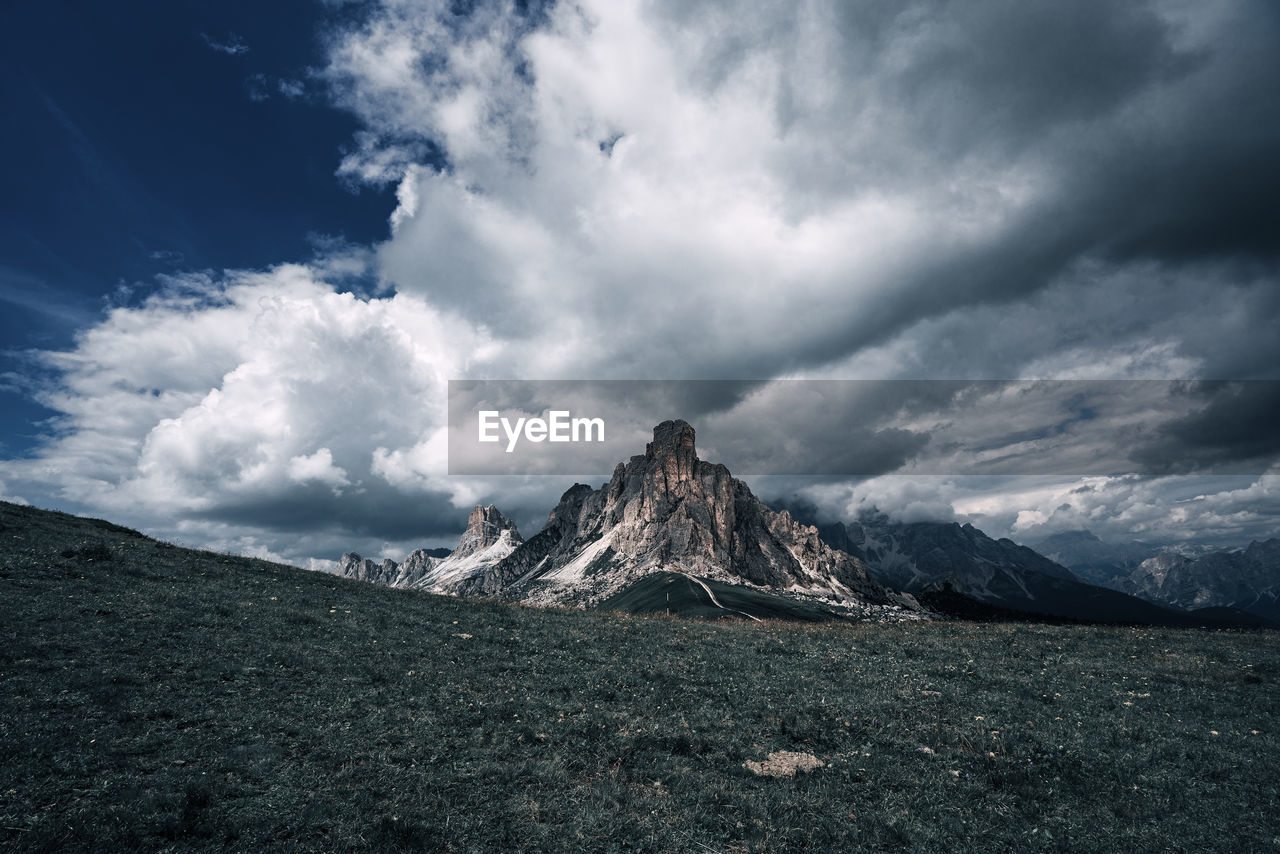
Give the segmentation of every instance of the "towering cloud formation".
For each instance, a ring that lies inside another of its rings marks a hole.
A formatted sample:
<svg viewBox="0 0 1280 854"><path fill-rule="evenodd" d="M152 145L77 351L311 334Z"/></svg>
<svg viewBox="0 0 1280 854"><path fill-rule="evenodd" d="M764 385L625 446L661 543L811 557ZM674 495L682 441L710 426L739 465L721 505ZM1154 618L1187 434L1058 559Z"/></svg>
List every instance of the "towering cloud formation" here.
<svg viewBox="0 0 1280 854"><path fill-rule="evenodd" d="M372 554L458 528L472 503L497 499L524 524L563 484L449 479L444 477L443 384L450 377L768 378L781 377L1278 377L1276 258L1280 245L1280 104L1268 81L1280 78L1280 21L1267 0L960 4L573 2L548 5L383 1L348 10L326 30L328 61L320 73L335 103L363 124L337 168L343 181L396 184L398 201L357 296L343 292L351 258L256 272L182 276L143 303L115 309L65 353L53 354L42 400L60 414L35 459L4 463L3 491L34 501L116 514L121 520L204 544L304 558L336 555L347 545ZM864 484L791 484L833 513L867 502L934 514L957 511L1002 533L1095 513L1088 527L1105 535L1107 520L1171 537L1203 521L1222 537L1262 536L1276 505L1275 477L1186 486L1187 481L1098 479L1081 498L1076 484L931 482L923 496L899 481ZM1166 511L1173 492L1200 495L1175 523Z"/></svg>
<svg viewBox="0 0 1280 854"><path fill-rule="evenodd" d="M520 341L569 324L571 349L593 354L585 369L604 375L765 376L847 360L865 369L869 346L888 346L876 373L1095 375L1250 375L1258 356L1204 347L1185 313L1213 279L1234 303L1266 301L1257 262L1274 258L1278 242L1271 207L1280 171L1265 154L1280 129L1275 99L1252 82L1280 72L1274 15L1246 4L1062 4L868 5L824 2L764 9L758 4L565 3L530 15L487 7L462 18L428 5L389 2L377 6L363 25L336 38L329 73L339 99L371 129L343 169L374 180L401 179L395 236L381 249L385 273L402 289L418 290ZM988 348L915 332L925 322L961 335L980 328ZM412 154L412 145L430 145L442 168L389 168ZM555 371L565 353L554 347L531 366ZM991 305L1021 306L1006 323Z"/></svg>

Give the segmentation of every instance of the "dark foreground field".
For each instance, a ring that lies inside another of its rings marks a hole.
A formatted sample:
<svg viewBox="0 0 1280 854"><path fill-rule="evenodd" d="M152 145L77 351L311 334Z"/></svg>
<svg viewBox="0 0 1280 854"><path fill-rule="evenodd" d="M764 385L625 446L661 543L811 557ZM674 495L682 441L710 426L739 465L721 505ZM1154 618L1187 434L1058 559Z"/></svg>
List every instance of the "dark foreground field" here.
<svg viewBox="0 0 1280 854"><path fill-rule="evenodd" d="M24 850L241 849L492 851L766 851L925 850L1274 851L1280 844L1280 763L1277 756L1278 634L1080 627L950 624L900 626L713 622L533 610L400 592L257 561L183 550L101 523L0 504L0 848ZM826 765L793 779L759 778L742 766L777 749L813 753Z"/></svg>

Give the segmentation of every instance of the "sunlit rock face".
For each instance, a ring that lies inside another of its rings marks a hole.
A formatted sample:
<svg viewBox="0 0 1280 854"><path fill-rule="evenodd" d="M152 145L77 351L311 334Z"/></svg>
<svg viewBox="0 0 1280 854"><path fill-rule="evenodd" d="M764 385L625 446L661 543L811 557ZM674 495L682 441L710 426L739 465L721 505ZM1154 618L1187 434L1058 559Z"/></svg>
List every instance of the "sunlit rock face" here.
<svg viewBox="0 0 1280 854"><path fill-rule="evenodd" d="M645 574L660 571L674 571L736 583L746 583L847 602L915 607L914 600L894 594L872 581L860 559L826 546L814 527L796 522L787 512L775 512L760 501L723 466L698 459L694 430L688 423L678 420L659 423L644 453L617 465L610 481L597 490L581 483L566 491L542 532L501 562L474 577L460 592L503 595L533 602L587 604L600 601Z"/></svg>
<svg viewBox="0 0 1280 854"><path fill-rule="evenodd" d="M444 593L455 593L474 576L485 571L508 556L524 542L514 523L507 519L492 505L485 506L477 505L470 514L467 526L454 550L444 558L433 556L423 549L415 550L400 563L385 559L379 565L354 553L344 554L336 571L343 577L400 587L429 590Z"/></svg>

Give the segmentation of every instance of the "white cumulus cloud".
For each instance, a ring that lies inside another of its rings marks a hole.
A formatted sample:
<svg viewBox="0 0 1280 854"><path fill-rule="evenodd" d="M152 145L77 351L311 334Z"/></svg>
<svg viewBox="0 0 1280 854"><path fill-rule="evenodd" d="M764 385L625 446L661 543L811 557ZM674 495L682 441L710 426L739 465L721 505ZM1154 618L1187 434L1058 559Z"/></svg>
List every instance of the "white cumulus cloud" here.
<svg viewBox="0 0 1280 854"><path fill-rule="evenodd" d="M44 356L60 378L41 393L41 401L58 412L55 431L34 458L3 463L10 488L33 497L51 492L59 499L149 525L168 525L171 516L238 521L250 526L296 528L303 520L272 517L290 505L327 523L343 515L355 516L356 528L409 494L423 495L447 509L452 506L443 448L415 456L416 470L431 479L411 482L380 464L381 455L410 454L444 425L447 379L480 369L501 351L483 331L443 313L411 293L365 299L336 291L303 265L287 265L268 271L178 277L139 306L113 309L102 322L81 334L74 349Z"/></svg>
<svg viewBox="0 0 1280 854"><path fill-rule="evenodd" d="M351 546L376 555L451 538L469 501L498 500L535 520L566 483L449 477L445 465L446 382L453 378L991 378L1148 377L1277 378L1274 219L1279 111L1262 81L1278 75L1274 18L1249 1L901 4L579 1L524 12L516 3L478 3L464 13L443 0L376 0L348 10L326 32L327 64L308 79L361 124L335 168L338 181L397 187L385 242L312 262L254 271L176 274L143 303L114 307L65 350L41 357L56 375L37 395L56 414L47 439L29 458L0 462L5 492L102 514L218 547L325 562ZM1277 514L1273 479L1239 479L1187 494L1190 479L884 478L808 487L815 503L846 514L874 504L909 519L968 518L999 533L1100 526L1171 538L1199 528L1223 539L1256 531ZM373 296L341 292L346 267L371 264ZM250 96L296 95L295 79L249 78ZM204 38L212 50L243 54L242 41Z"/></svg>

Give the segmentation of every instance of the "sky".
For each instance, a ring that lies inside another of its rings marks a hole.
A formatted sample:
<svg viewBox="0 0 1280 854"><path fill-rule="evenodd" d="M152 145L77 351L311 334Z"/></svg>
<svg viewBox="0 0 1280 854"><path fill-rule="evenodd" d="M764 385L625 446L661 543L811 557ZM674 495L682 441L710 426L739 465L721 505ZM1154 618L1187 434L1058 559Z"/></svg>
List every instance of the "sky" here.
<svg viewBox="0 0 1280 854"><path fill-rule="evenodd" d="M0 498L108 518L181 543L324 567L346 550L398 559L414 547L453 544L474 502L497 503L530 536L574 478L556 475L449 475L449 380L737 380L747 388L668 413L689 419L726 463L787 448L880 460L861 473L752 476L758 494L842 520L874 507L906 520L966 521L1021 542L1084 527L1107 539L1237 547L1280 532L1280 266L1280 9L1268 0L1133 2L644 2L518 3L307 0L96 4L69 1L0 8L0 92L10 132L0 138ZM789 390L802 380L929 380L953 391L923 410L881 396L840 401L857 423L845 434L797 416ZM1151 381L1099 408L1070 397L999 409L966 381ZM1078 464L983 470L957 447L1028 460L1059 452L1064 434ZM726 424L759 424L754 450L729 441Z"/></svg>

